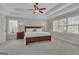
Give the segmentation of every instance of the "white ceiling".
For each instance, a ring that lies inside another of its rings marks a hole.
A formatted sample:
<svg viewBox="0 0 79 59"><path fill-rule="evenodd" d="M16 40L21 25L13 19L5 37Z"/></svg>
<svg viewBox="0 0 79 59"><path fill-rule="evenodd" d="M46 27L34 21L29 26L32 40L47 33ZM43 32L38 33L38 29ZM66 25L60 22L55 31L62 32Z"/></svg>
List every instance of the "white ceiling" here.
<svg viewBox="0 0 79 59"><path fill-rule="evenodd" d="M15 8L16 9L22 9L23 9L27 11L26 13L30 11L26 10L29 9L35 8L33 7L34 3L6 3L8 4L4 4L7 8L8 10L14 12L12 11L16 12ZM50 10L51 8L57 5L58 4L48 3L39 3L39 7L44 8L42 7L46 8L46 11ZM18 11L18 12L20 11L16 10ZM23 10L21 10L21 11L22 11Z"/></svg>
<svg viewBox="0 0 79 59"><path fill-rule="evenodd" d="M46 12L49 11L49 10L57 5L57 3L39 3L39 7L42 8L46 8L46 10L42 12L45 12L42 14L38 14L36 15L32 12L34 11L30 11L27 9L33 9L34 7L33 8L34 3L2 3L4 4L0 4L6 9L2 9L5 10L10 13L8 14L11 15L15 16L13 15L18 16L19 16L23 17L21 16L26 17L30 18L28 17L35 18L46 19Z"/></svg>
<svg viewBox="0 0 79 59"><path fill-rule="evenodd" d="M17 18L17 16L26 18L39 19L44 19L44 20L48 18L52 18L50 17L54 18L58 16L63 15L63 16L66 15L67 16L70 12L73 13L76 11L77 11L77 8L79 11L78 7L79 9L79 4L77 3L39 3L39 7L42 8L46 8L46 12L45 10L43 14L34 14L33 11L26 10L29 9L35 8L33 7L34 3L3 3L1 4L0 2L0 13L2 13L2 12L8 15L9 17L9 15L12 16L16 16Z"/></svg>

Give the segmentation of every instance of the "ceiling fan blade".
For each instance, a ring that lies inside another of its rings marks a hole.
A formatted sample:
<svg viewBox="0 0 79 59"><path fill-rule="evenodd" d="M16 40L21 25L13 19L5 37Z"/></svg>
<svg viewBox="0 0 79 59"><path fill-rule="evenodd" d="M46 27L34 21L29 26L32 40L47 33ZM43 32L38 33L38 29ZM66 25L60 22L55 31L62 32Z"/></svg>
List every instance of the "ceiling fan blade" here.
<svg viewBox="0 0 79 59"><path fill-rule="evenodd" d="M34 5L35 11L37 9L36 5Z"/></svg>
<svg viewBox="0 0 79 59"><path fill-rule="evenodd" d="M42 13L44 12L40 11L38 12Z"/></svg>
<svg viewBox="0 0 79 59"><path fill-rule="evenodd" d="M46 8L40 8L40 10L46 10Z"/></svg>
<svg viewBox="0 0 79 59"><path fill-rule="evenodd" d="M35 10L39 9L37 5L34 5Z"/></svg>

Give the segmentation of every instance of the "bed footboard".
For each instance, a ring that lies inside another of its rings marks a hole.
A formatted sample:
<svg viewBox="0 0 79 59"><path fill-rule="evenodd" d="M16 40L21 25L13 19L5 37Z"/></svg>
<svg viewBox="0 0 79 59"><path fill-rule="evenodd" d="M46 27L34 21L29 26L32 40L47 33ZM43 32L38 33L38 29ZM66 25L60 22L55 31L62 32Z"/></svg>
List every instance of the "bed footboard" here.
<svg viewBox="0 0 79 59"><path fill-rule="evenodd" d="M28 43L36 42L45 41L51 41L51 36L41 36L37 37L30 37L26 38L26 45L28 45Z"/></svg>

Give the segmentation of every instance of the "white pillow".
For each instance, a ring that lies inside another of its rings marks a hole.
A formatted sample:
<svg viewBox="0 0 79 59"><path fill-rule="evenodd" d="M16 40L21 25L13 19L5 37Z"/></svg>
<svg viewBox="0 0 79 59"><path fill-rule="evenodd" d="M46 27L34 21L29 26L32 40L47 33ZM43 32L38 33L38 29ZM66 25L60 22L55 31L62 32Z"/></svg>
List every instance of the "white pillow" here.
<svg viewBox="0 0 79 59"><path fill-rule="evenodd" d="M37 32L42 32L42 29L36 29Z"/></svg>
<svg viewBox="0 0 79 59"><path fill-rule="evenodd" d="M34 30L32 29L26 29L26 32L32 32Z"/></svg>

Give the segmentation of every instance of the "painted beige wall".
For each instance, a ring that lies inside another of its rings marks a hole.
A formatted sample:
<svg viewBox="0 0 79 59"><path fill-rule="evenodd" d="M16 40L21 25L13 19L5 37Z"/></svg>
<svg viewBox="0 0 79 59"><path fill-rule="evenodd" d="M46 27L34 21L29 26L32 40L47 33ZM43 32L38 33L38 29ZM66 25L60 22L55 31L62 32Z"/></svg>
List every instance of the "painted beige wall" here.
<svg viewBox="0 0 79 59"><path fill-rule="evenodd" d="M19 24L18 22L19 28L19 29L23 30L25 26L43 26L44 23L44 25L46 30L46 21L38 20L18 20Z"/></svg>
<svg viewBox="0 0 79 59"><path fill-rule="evenodd" d="M46 31L47 30L47 27L46 26L47 26L47 23L46 23L47 21L46 20L41 20L41 19L28 19L28 18L12 17L12 16L8 16L6 18L7 19L7 24L6 25L7 25L7 34L8 34L8 22L9 20L17 20L18 21L18 31L24 31L25 30L25 26L44 26ZM11 39L9 37L11 37L10 35L7 35L7 39ZM43 24L44 24L44 25ZM12 36L13 37L13 36Z"/></svg>

